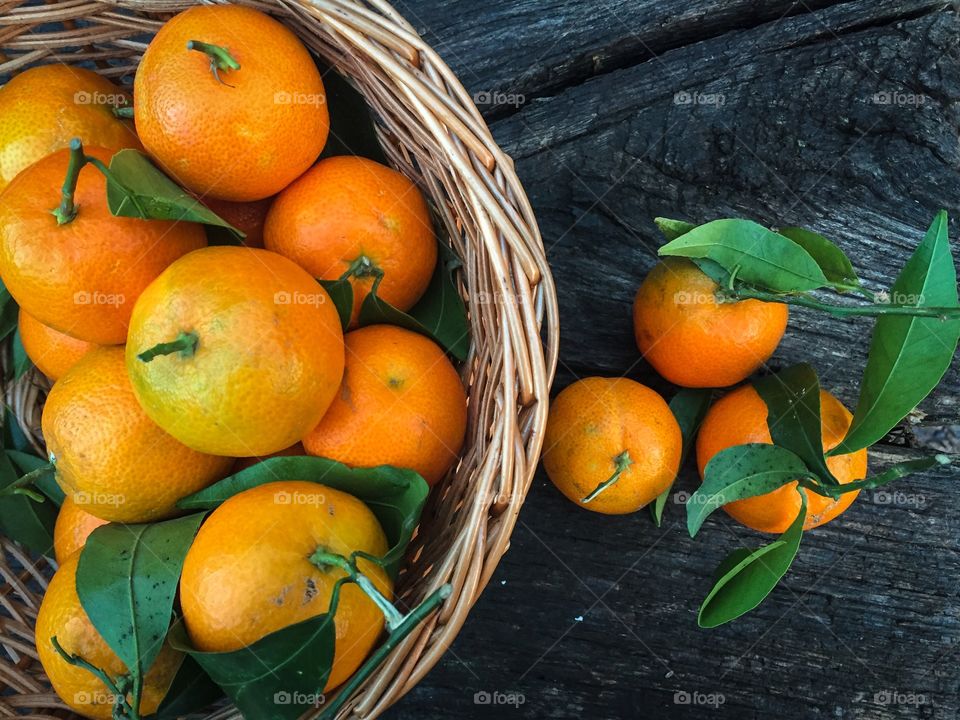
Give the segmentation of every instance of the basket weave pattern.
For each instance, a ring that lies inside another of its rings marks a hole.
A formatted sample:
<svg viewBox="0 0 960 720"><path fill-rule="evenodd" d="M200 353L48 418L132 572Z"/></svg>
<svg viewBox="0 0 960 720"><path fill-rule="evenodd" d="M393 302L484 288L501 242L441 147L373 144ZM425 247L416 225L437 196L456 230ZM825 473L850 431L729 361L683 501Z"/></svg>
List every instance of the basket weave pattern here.
<svg viewBox="0 0 960 720"><path fill-rule="evenodd" d="M297 33L312 50L355 83L377 117L380 142L394 167L416 180L434 206L463 264L458 283L469 310L473 346L461 373L468 391L470 421L462 460L448 478L433 490L398 583L399 606L409 608L444 583L452 583L454 593L434 616L407 638L345 706L339 717L375 717L406 693L429 671L452 642L505 550L538 461L558 347L556 295L534 215L509 158L498 148L471 98L441 59L394 9L380 0L278 0L274 2L242 2L274 15ZM0 78L42 63L94 64L100 72L117 80L131 79L148 40L169 17L195 3L184 0L48 0L47 4L27 5L21 0L0 0ZM47 684L34 647L33 627L42 593L55 567L51 560L36 561L14 543L0 537L3 588L0 592L0 717L73 718ZM41 407L49 384L34 370L3 388L5 402L38 450L42 449L39 431ZM240 717L234 708L221 707L208 720Z"/></svg>

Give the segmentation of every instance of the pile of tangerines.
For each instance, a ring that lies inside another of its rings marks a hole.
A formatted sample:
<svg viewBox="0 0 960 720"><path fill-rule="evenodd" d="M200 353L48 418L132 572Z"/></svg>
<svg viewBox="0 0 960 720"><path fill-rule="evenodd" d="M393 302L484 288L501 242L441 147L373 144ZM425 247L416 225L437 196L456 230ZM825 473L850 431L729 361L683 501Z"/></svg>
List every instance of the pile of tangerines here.
<svg viewBox="0 0 960 720"><path fill-rule="evenodd" d="M84 716L149 715L157 710L183 658L166 643L138 688L139 707L129 707L131 696L113 697L93 666L113 682L129 671L87 617L75 587L79 557L90 533L106 523L143 524L177 516L177 501L270 456L313 455L361 468L389 465L413 470L432 486L453 466L463 443L467 420L466 395L457 371L440 345L421 334L387 324L358 326L359 309L369 293L405 312L425 293L437 262L437 243L426 201L411 179L381 164L356 156L322 157L330 122L322 76L308 50L290 30L257 10L236 6L197 6L167 21L149 45L137 70L132 95L133 124L122 117L128 94L101 76L79 67L48 65L21 72L0 91L0 277L20 308L19 333L27 356L53 383L42 414L42 431L57 483L66 494L55 527L55 554L60 566L45 595L35 627L38 655L59 697ZM348 559L361 552L377 558L388 552L384 530L369 508L346 491L281 478L234 495L206 518L183 563L178 598L189 640L199 651L224 652L249 646L270 633L326 611L336 582L348 571L309 560L318 548ZM203 224L177 219L157 219L142 192L125 198L139 212L117 213L111 195L125 191L113 161L120 151L143 153L177 186L245 236L241 245L210 245ZM335 688L354 672L377 642L385 621L379 605L355 585L343 587L336 616L336 654L325 687ZM353 309L343 318L319 280L351 283ZM365 575L388 601L393 579L375 563L360 562Z"/></svg>
<svg viewBox="0 0 960 720"><path fill-rule="evenodd" d="M626 514L650 505L658 525L683 458L693 447L702 484L685 502L687 530L694 537L708 515L721 506L731 518L750 529L781 536L758 550L737 549L722 560L697 618L702 627L715 627L752 610L773 589L794 561L803 532L835 519L850 507L861 490L881 487L908 474L953 463L945 453L903 461L868 476L868 447L902 422L937 385L950 366L960 339L960 300L945 211L940 210L888 294L864 287L843 251L829 239L805 228L768 229L746 219L719 219L700 225L662 218L655 220L669 242L658 250L663 259L646 275L634 299L633 316L634 337L644 359L664 378L681 388L668 403L655 391L628 378L588 378L574 382L560 393L550 409L544 444L544 468L561 493L582 508L605 514ZM765 366L779 344L788 324L788 303L841 316L876 316L855 414L821 386L814 368L804 362L773 373ZM826 302L820 298L827 291L849 295L843 302Z"/></svg>
<svg viewBox="0 0 960 720"><path fill-rule="evenodd" d="M680 467L684 437L674 413L658 392L627 378L585 378L566 388L552 405L545 443L544 464L551 479L569 499L593 511L610 514L631 513L649 504L672 486ZM745 381L773 355L787 327L788 309L786 304L753 300L724 304L717 296L718 284L687 258L668 258L655 265L638 289L632 312L636 342L644 357L666 380L685 388L727 388ZM724 449L751 443L773 443L767 424L767 406L751 384L743 384L711 405L696 433L696 459L701 478L709 461ZM743 525L762 532L783 533L798 514L801 499L790 487L784 486L773 492L724 504L723 509ZM838 445L851 425L852 415L831 393L821 390L822 443L826 452ZM836 518L855 500L856 491L834 499L813 495L804 527L810 529ZM866 477L867 449L828 458L829 467L842 484Z"/></svg>

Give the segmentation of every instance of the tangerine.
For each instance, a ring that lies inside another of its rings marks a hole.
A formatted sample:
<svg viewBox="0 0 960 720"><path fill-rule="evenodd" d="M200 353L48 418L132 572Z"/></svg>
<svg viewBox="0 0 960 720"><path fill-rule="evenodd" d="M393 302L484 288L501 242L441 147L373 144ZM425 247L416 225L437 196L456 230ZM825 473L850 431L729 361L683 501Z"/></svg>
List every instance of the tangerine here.
<svg viewBox="0 0 960 720"><path fill-rule="evenodd" d="M460 377L440 347L420 334L391 325L373 325L346 333L346 363L342 386L322 419L302 440L308 454L329 458L352 466L365 467L392 465L416 470L431 486L439 481L456 460L463 443L467 422L467 399Z"/></svg>
<svg viewBox="0 0 960 720"><path fill-rule="evenodd" d="M90 70L58 63L30 68L14 76L0 90L0 190L6 187L20 171L58 150L67 148L72 139L78 137L87 145L115 149L129 148L142 149L131 123L117 118L112 109L130 103L127 93L106 78Z"/></svg>
<svg viewBox="0 0 960 720"><path fill-rule="evenodd" d="M551 406L544 438L543 464L549 478L567 498L586 509L605 514L624 514L634 512L652 501L673 483L679 468L682 444L681 430L668 405L655 391L630 379L591 377L572 383L556 397Z"/></svg>
<svg viewBox="0 0 960 720"><path fill-rule="evenodd" d="M636 342L644 357L660 375L671 382L686 387L725 387L740 382L760 367L775 351L784 333L788 318L788 305L750 299L733 303L720 303L715 296L719 286L691 261L684 258L665 258L652 269L639 288L634 302L633 315Z"/></svg>
<svg viewBox="0 0 960 720"><path fill-rule="evenodd" d="M428 287L437 259L437 248L426 201L414 183L401 173L371 160L354 156L342 156L323 159L279 195L269 211L264 230L265 247L292 259L317 278L325 280L349 279L354 291L353 320L354 326L363 301L376 281L378 296L401 310L410 310Z"/></svg>
<svg viewBox="0 0 960 720"><path fill-rule="evenodd" d="M697 460L701 478L710 459L717 453L729 447L750 443L773 443L767 423L768 410L765 402L753 386L748 384L731 391L711 406L699 430L697 441ZM728 514L743 525L762 532L783 533L797 517L802 504L795 481L766 494L736 501L722 506ZM852 421L852 415L837 398L825 390L820 391L822 441L825 453L834 448L842 441ZM814 528L836 518L852 504L858 495L857 491L843 494L836 500L811 492L807 492L808 506L804 529ZM866 477L868 450L862 449L852 453L827 457L827 466L842 485Z"/></svg>
<svg viewBox="0 0 960 720"><path fill-rule="evenodd" d="M329 119L322 77L307 49L291 30L267 15L249 7L230 4L194 6L171 18L157 33L145 51L134 80L134 106L136 127L145 148L178 183L199 194L232 201L259 200L277 194L312 165L325 145L329 129Z"/></svg>
<svg viewBox="0 0 960 720"><path fill-rule="evenodd" d="M20 308L18 319L18 327L24 350L33 364L49 379L56 380L64 374L88 352L98 345L69 336L40 322Z"/></svg>
<svg viewBox="0 0 960 720"><path fill-rule="evenodd" d="M0 195L0 274L9 292L23 309L39 321L60 332L96 344L106 345L124 343L132 307L140 293L174 260L207 244L202 226L192 223L116 217L108 210L106 181L99 169L84 163L78 174L72 202L73 217L53 214L64 209L61 189L78 156L88 155L108 165L113 153L109 149L78 147L51 154L20 173Z"/></svg>
<svg viewBox="0 0 960 720"><path fill-rule="evenodd" d="M265 456L291 446L315 427L335 396L344 372L344 346L340 319L331 299L314 278L287 258L265 250L233 246L213 246L188 255L175 262L144 291L134 308L127 346L127 365L136 395L148 415L167 432L199 452L236 456Z"/></svg>
<svg viewBox="0 0 960 720"><path fill-rule="evenodd" d="M55 557L58 563L63 563L75 552L79 550L84 546L89 535L97 528L109 522L89 513L80 505L75 502L71 496L67 496L64 500L58 513L53 533Z"/></svg>
<svg viewBox="0 0 960 720"><path fill-rule="evenodd" d="M105 520L132 523L153 521L176 514L176 501L225 476L233 462L233 458L203 454L190 449L158 427L143 411L138 403L126 371L123 347L103 347L91 351L53 385L43 409L41 424L50 459L55 467L57 480L64 492L86 511Z"/></svg>
<svg viewBox="0 0 960 720"><path fill-rule="evenodd" d="M201 651L230 652L250 645L271 633L328 611L334 584L346 574L341 568L314 564L310 557L318 550L348 557L358 550L380 558L388 551L386 536L375 516L365 504L349 494L311 482L283 481L260 485L234 495L217 508L204 522L187 554L181 575L180 594L184 620L192 643ZM353 583L343 584L334 620L336 634L335 655L325 691L342 683L357 669L374 645L384 625L384 615L377 605ZM388 600L392 596L393 584L383 568L362 558L356 564Z"/></svg>
<svg viewBox="0 0 960 720"><path fill-rule="evenodd" d="M115 697L103 682L86 668L69 664L54 648L51 639L55 637L62 648L68 655L78 655L94 666L101 669L114 681L128 674L128 670L96 630L80 603L76 588L76 576L80 553L75 551L56 571L45 592L36 619L35 634L38 657L57 695L71 708L85 717L100 720L110 720L113 716ZM184 657L165 641L153 664L144 677L139 711L143 717L155 713L170 687Z"/></svg>

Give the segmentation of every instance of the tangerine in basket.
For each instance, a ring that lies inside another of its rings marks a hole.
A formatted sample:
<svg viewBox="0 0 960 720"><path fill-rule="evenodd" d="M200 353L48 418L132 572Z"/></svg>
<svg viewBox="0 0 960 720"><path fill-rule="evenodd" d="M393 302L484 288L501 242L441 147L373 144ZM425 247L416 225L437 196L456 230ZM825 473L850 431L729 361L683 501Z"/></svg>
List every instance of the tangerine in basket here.
<svg viewBox="0 0 960 720"><path fill-rule="evenodd" d="M53 533L55 557L58 563L63 563L75 552L79 550L84 546L89 535L97 528L109 522L89 513L76 503L71 496L67 496L64 500L57 515Z"/></svg>
<svg viewBox="0 0 960 720"><path fill-rule="evenodd" d="M148 522L176 514L175 503L181 498L199 490L226 475L234 459L200 453L187 447L165 432L144 414L136 398L126 371L123 347L104 347L91 351L54 384L44 405L41 424L50 460L54 464L58 483L82 510L106 520L129 523Z"/></svg>
<svg viewBox="0 0 960 720"><path fill-rule="evenodd" d="M302 440L308 454L329 458L351 466L368 467L390 465L416 470L431 486L439 481L456 460L463 443L467 421L467 398L458 373L441 348L429 339L415 332L389 325L373 325L349 332L345 337L346 364L342 386L320 423Z"/></svg>
<svg viewBox="0 0 960 720"><path fill-rule="evenodd" d="M114 149L141 148L131 123L117 118L112 109L130 103L126 92L101 75L86 69L58 63L30 68L14 76L0 90L0 190L6 187L19 172L50 154L67 147L73 138L78 137L87 145Z"/></svg>
<svg viewBox="0 0 960 720"><path fill-rule="evenodd" d="M761 366L775 351L786 328L788 317L787 304L750 300L720 304L714 295L719 286L686 258L666 258L655 266L643 281L635 298L633 316L636 342L644 357L658 373L671 382L686 387L725 387L740 382Z"/></svg>
<svg viewBox="0 0 960 720"><path fill-rule="evenodd" d="M586 509L605 514L624 514L636 511L653 500L671 485L679 469L682 441L680 428L667 403L653 390L630 379L590 377L577 381L563 390L552 403L545 433L543 461L548 477L567 498Z"/></svg>
<svg viewBox="0 0 960 720"><path fill-rule="evenodd" d="M0 196L0 275L12 296L27 313L55 330L89 342L106 345L124 343L133 305L141 292L174 260L207 244L203 229L199 224L112 216L108 208L105 178L97 168L85 163L79 171L72 203L73 216L55 216L53 212L62 210L62 188L73 158L87 154L108 165L113 152L105 149L76 147L51 154L20 173Z"/></svg>
<svg viewBox="0 0 960 720"><path fill-rule="evenodd" d="M773 443L767 423L768 408L754 386L747 384L732 391L711 406L699 430L696 447L698 467L702 478L707 464L714 455L729 447L750 443ZM728 514L743 525L762 532L783 533L797 517L801 506L801 500L794 481L766 494L735 501L722 506ZM830 451L842 441L852 422L852 415L837 398L822 389L820 395L823 448ZM837 500L810 492L806 493L808 509L803 529L808 530L828 522L841 514L854 502L859 491L843 493ZM827 466L842 485L866 477L868 450L862 449L852 453L827 457Z"/></svg>
<svg viewBox="0 0 960 720"><path fill-rule="evenodd" d="M66 372L88 352L98 345L69 336L43 324L21 309L18 318L18 327L24 350L31 361L45 376L52 380L56 380Z"/></svg>
<svg viewBox="0 0 960 720"><path fill-rule="evenodd" d="M347 277L354 289L353 320L354 326L363 300L376 282L378 296L401 310L409 310L424 293L429 284L437 259L437 245L425 199L414 183L399 172L366 158L350 156L323 159L280 194L269 211L264 231L265 246L292 259L316 277L327 281Z"/></svg>
<svg viewBox="0 0 960 720"><path fill-rule="evenodd" d="M334 584L346 574L342 569L310 561L317 550L347 557L358 550L380 558L388 551L386 536L375 516L363 502L349 494L312 482L282 481L260 485L234 495L217 508L202 525L185 558L180 585L180 597L186 629L194 646L201 651L230 652L250 645L271 633L328 611ZM382 611L356 584L343 584L334 619L336 633L335 654L325 691L342 683L358 668L374 645L385 623ZM356 566L389 601L394 583L380 566L360 557Z"/></svg>
<svg viewBox="0 0 960 720"><path fill-rule="evenodd" d="M134 308L127 345L127 365L136 395L146 412L158 425L189 447L212 454L238 456L265 456L293 445L316 426L337 392L344 370L344 345L340 319L333 302L315 279L287 258L261 249L232 246L214 246L189 254L170 266L144 291Z"/></svg>
<svg viewBox="0 0 960 720"><path fill-rule="evenodd" d="M76 576L80 553L76 552L64 561L53 577L43 597L36 620L35 633L38 657L55 691L68 706L85 717L101 720L113 718L114 697L105 684L87 669L70 664L57 652L51 641L54 636L66 654L80 656L95 667L103 669L113 681L128 674L127 669L94 627L80 603L76 588ZM142 716L154 714L167 693L184 657L165 641L156 659L144 678L140 709ZM128 694L128 702L133 700Z"/></svg>
<svg viewBox="0 0 960 720"><path fill-rule="evenodd" d="M309 52L292 31L262 12L239 5L193 6L168 21L149 43L136 74L134 86L135 125L145 148L179 184L199 194L234 201L259 200L277 194L312 165L324 147L330 127L322 78Z"/></svg>

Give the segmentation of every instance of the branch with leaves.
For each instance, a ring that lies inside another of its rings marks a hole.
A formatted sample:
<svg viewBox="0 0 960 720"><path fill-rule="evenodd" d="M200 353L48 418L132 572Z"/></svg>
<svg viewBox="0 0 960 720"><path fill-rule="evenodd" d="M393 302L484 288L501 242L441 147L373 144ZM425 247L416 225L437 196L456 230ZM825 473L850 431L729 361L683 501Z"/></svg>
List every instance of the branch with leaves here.
<svg viewBox="0 0 960 720"><path fill-rule="evenodd" d="M748 444L728 448L714 455L704 470L703 484L687 501L687 528L693 538L711 513L731 502L767 494L792 483L800 496L800 512L781 538L756 550L738 549L726 557L717 570L712 588L701 605L698 623L710 628L733 620L757 606L772 590L791 566L802 538L811 493L835 500L850 492L878 488L911 474L949 465L954 459L944 454L897 463L878 474L840 485L825 461L831 456L856 452L882 439L934 390L949 367L960 340L960 304L955 267L949 245L946 211L940 211L889 291L876 293L863 287L849 259L838 246L817 233L800 228L783 228L775 232L748 220L722 219L699 225L659 217L656 222L668 240L658 254L688 258L717 283L716 300L729 303L750 299L788 303L838 316L876 316L869 353L851 426L842 441L827 453L821 444L820 382L813 368L802 363L752 383L768 408L767 423L774 444ZM671 403L684 432L684 446L688 446L705 411L703 391L684 390ZM854 293L865 301L858 304L823 302L813 292ZM658 521L666 492L653 508Z"/></svg>

